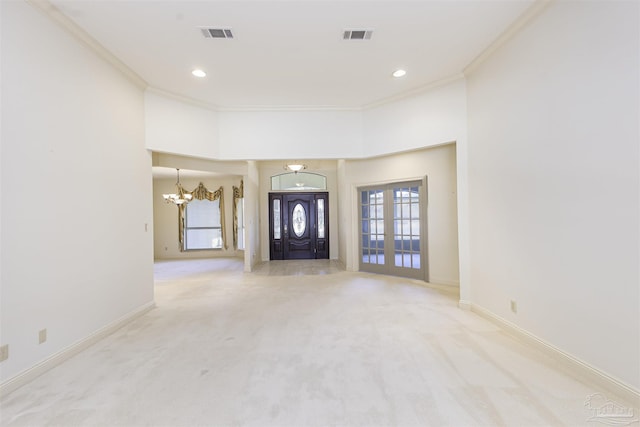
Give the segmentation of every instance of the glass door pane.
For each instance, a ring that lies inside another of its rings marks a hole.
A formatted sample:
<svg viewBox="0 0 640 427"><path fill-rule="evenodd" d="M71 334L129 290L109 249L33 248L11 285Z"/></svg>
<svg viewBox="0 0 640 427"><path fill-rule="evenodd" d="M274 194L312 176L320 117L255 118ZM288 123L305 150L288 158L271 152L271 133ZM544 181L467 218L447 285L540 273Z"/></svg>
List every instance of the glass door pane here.
<svg viewBox="0 0 640 427"><path fill-rule="evenodd" d="M423 242L424 236L422 212L423 212L421 191L423 183L418 181L385 185L378 188L359 188L360 206L361 239L360 243L361 255L360 268L364 271L426 279L426 265L424 265L422 251L424 247Z"/></svg>
<svg viewBox="0 0 640 427"><path fill-rule="evenodd" d="M420 211L418 186L414 187L393 187L394 236L393 236L394 246L394 267L420 269L421 267L420 244Z"/></svg>
<svg viewBox="0 0 640 427"><path fill-rule="evenodd" d="M365 190L361 192L361 223L362 253L362 262L366 264L375 264L384 265L385 261L384 250L384 232L385 228L384 219L384 194L383 190Z"/></svg>
<svg viewBox="0 0 640 427"><path fill-rule="evenodd" d="M324 199L318 199L317 202L317 231L319 239L325 239L325 221L324 223L325 216Z"/></svg>

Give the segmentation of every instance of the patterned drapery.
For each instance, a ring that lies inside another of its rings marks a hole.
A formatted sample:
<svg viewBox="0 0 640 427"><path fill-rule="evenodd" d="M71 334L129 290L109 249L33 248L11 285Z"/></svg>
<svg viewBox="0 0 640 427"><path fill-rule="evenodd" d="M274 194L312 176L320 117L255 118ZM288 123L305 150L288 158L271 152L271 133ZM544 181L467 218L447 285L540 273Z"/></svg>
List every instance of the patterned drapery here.
<svg viewBox="0 0 640 427"><path fill-rule="evenodd" d="M233 217L234 215L233 222L233 245L235 251L238 247L238 201L244 197L243 192L243 180L241 180L240 188L233 186Z"/></svg>

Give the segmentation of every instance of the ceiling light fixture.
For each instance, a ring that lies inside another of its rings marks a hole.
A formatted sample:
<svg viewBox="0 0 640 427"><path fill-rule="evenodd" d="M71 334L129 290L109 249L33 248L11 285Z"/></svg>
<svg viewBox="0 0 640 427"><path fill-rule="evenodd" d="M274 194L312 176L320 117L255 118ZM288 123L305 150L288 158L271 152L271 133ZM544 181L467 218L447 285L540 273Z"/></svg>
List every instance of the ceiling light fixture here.
<svg viewBox="0 0 640 427"><path fill-rule="evenodd" d="M192 75L196 76L201 78L206 76L206 72L200 69L195 69L192 71Z"/></svg>
<svg viewBox="0 0 640 427"><path fill-rule="evenodd" d="M298 173L298 172L307 168L307 166L303 164L288 164L284 166L285 171L286 170L293 171L294 173Z"/></svg>
<svg viewBox="0 0 640 427"><path fill-rule="evenodd" d="M393 77L399 78L404 76L406 75L406 71L402 69L398 69L392 73Z"/></svg>
<svg viewBox="0 0 640 427"><path fill-rule="evenodd" d="M170 194L163 194L164 200L168 203L173 203L177 205L187 204L191 201L193 196L189 193L184 190L180 183L179 178L179 169L176 169L177 173L177 180L176 184L177 190L177 194L172 193Z"/></svg>

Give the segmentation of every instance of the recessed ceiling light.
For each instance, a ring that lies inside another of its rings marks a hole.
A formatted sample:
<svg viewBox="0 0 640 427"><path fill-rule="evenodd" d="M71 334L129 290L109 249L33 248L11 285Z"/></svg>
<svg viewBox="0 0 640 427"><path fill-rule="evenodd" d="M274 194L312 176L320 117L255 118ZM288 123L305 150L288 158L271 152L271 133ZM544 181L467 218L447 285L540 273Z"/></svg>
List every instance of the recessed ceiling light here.
<svg viewBox="0 0 640 427"><path fill-rule="evenodd" d="M201 78L206 76L206 72L200 69L196 69L192 71L192 74L197 77L201 77Z"/></svg>
<svg viewBox="0 0 640 427"><path fill-rule="evenodd" d="M406 71L402 69L397 69L399 70L394 71L392 75L397 78L402 77L406 75Z"/></svg>

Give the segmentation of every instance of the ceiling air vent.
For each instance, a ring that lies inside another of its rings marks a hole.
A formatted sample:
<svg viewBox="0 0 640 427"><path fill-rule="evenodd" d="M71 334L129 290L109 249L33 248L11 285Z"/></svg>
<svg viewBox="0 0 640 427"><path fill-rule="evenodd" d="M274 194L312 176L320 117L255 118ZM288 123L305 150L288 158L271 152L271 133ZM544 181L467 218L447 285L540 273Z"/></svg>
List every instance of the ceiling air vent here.
<svg viewBox="0 0 640 427"><path fill-rule="evenodd" d="M352 29L348 30L344 30L343 35L343 40L370 40L372 36L373 30L367 29Z"/></svg>
<svg viewBox="0 0 640 427"><path fill-rule="evenodd" d="M211 28L200 28L202 33L205 38L214 38L229 39L233 39L234 37L231 29Z"/></svg>

